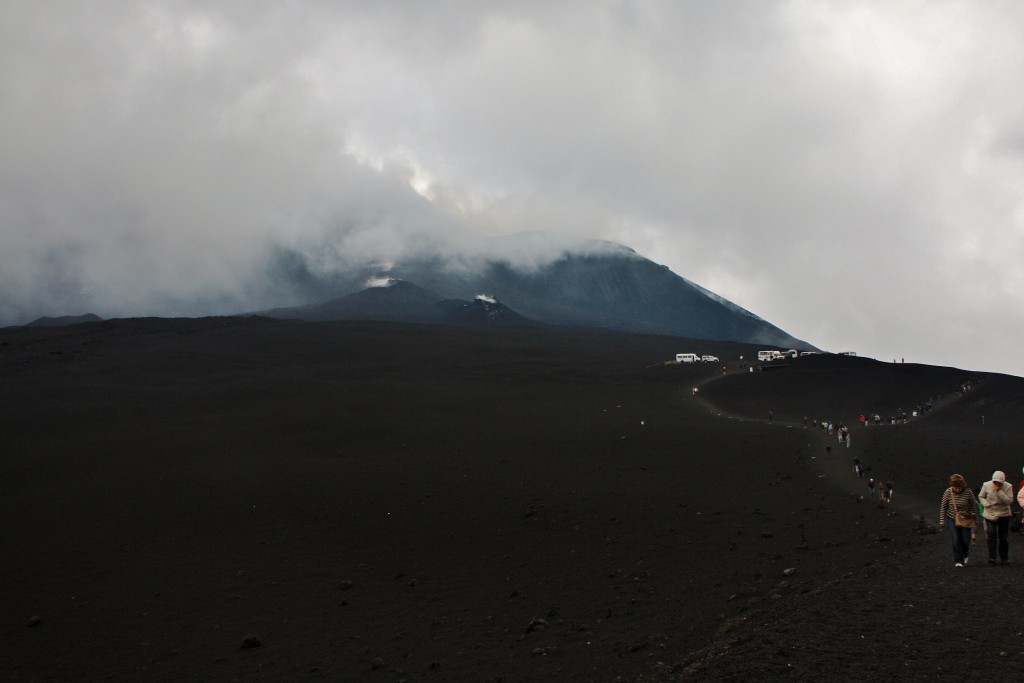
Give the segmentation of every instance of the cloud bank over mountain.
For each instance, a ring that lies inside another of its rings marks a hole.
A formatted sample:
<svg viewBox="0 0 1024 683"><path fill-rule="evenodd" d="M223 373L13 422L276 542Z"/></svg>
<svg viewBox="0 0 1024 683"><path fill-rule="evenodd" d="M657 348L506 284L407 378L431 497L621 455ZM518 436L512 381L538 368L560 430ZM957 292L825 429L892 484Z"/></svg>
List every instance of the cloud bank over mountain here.
<svg viewBox="0 0 1024 683"><path fill-rule="evenodd" d="M617 242L822 347L943 364L962 362L962 348L982 348L988 368L1024 374L1015 345L1024 324L1012 311L1022 284L1018 263L1024 248L1024 41L1024 11L1018 3L636 3L361 3L187 2L130 4L100 1L12 3L0 11L0 324L20 323L41 315L197 315L302 303L302 271L318 278L364 260L395 261L441 251L466 267L493 254L491 237L533 230L557 236L558 244L504 254L511 261L535 268L587 236Z"/></svg>

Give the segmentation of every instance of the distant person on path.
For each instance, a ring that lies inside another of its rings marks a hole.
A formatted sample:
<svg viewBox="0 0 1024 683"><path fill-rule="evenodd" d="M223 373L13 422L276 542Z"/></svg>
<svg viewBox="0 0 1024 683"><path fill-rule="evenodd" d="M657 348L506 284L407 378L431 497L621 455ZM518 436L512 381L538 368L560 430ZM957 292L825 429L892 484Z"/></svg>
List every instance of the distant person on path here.
<svg viewBox="0 0 1024 683"><path fill-rule="evenodd" d="M894 487L892 481L886 481L883 486L885 493L885 498L884 502L888 503L891 502Z"/></svg>
<svg viewBox="0 0 1024 683"><path fill-rule="evenodd" d="M984 484L979 497L984 506L984 514L988 552L988 563L992 565L996 564L997 550L1000 564L1009 565L1008 552L1008 539L1009 525L1012 515L1011 507L1013 502L1012 485L1005 481L1005 474L1001 471L994 471L992 479Z"/></svg>
<svg viewBox="0 0 1024 683"><path fill-rule="evenodd" d="M773 422L773 419L774 415L773 411L769 410L768 413L769 423Z"/></svg>
<svg viewBox="0 0 1024 683"><path fill-rule="evenodd" d="M971 542L976 539L976 527L979 522L978 502L973 492L967 486L965 478L959 474L953 474L950 478L950 486L946 489L940 502L939 521L939 528L948 528L951 538L955 567L963 567L968 561Z"/></svg>
<svg viewBox="0 0 1024 683"><path fill-rule="evenodd" d="M867 484L870 496L874 496L876 489L876 483L874 478L869 478Z"/></svg>

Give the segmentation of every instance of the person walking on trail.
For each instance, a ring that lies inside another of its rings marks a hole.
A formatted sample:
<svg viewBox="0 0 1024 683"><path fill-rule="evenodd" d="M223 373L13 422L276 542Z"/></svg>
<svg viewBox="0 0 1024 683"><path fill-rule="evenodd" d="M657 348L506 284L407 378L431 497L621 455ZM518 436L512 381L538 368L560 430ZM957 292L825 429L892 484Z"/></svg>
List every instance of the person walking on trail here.
<svg viewBox="0 0 1024 683"><path fill-rule="evenodd" d="M1024 509L1024 479L1022 479L1018 491L1017 500L1019 505Z"/></svg>
<svg viewBox="0 0 1024 683"><path fill-rule="evenodd" d="M1012 485L1005 481L1005 474L1001 471L994 471L991 480L983 485L979 497L984 506L984 516L988 551L988 563L992 565L996 564L997 550L1000 564L1005 565L1009 564L1008 553L1008 539L1009 525L1012 515L1011 507L1013 502Z"/></svg>
<svg viewBox="0 0 1024 683"><path fill-rule="evenodd" d="M869 478L867 484L870 496L874 496L876 489L876 483L874 478Z"/></svg>
<svg viewBox="0 0 1024 683"><path fill-rule="evenodd" d="M939 518L939 527L948 529L950 533L955 567L964 567L968 562L971 542L976 540L976 528L979 522L978 501L973 491L968 488L964 477L959 474L953 474L949 481L950 486L944 492L940 503Z"/></svg>
<svg viewBox="0 0 1024 683"><path fill-rule="evenodd" d="M773 422L773 419L774 415L773 411L769 410L768 413L769 423Z"/></svg>
<svg viewBox="0 0 1024 683"><path fill-rule="evenodd" d="M883 486L885 493L884 502L889 503L891 502L894 487L892 481L885 481Z"/></svg>

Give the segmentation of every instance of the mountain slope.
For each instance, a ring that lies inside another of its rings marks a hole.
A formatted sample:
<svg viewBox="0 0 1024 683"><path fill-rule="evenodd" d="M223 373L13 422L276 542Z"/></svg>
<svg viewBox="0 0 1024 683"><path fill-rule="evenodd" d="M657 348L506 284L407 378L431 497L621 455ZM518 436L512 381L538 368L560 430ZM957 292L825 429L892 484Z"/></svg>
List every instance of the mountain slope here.
<svg viewBox="0 0 1024 683"><path fill-rule="evenodd" d="M27 327L50 327L74 325L89 322L99 322L104 319L94 314L89 314L52 317L41 317L28 323Z"/></svg>
<svg viewBox="0 0 1024 683"><path fill-rule="evenodd" d="M298 319L314 321L347 320L386 321L461 325L483 325L500 326L537 324L490 297L477 297L472 300L450 299L405 280L390 278L359 291L327 302L295 308L282 308L261 312L261 315L284 319Z"/></svg>
<svg viewBox="0 0 1024 683"><path fill-rule="evenodd" d="M561 254L537 267L516 267L508 260L492 259L465 266L439 257L406 261L384 269L369 267L333 278L338 288L350 291L362 288L368 280L385 276L399 279L436 293L439 299L473 300L482 293L496 297L505 305L529 319L550 324L587 326L632 332L753 343L787 348L814 349L812 345L800 340L755 315L622 246L594 240L587 248ZM383 314L371 317L356 313L344 297L317 306L268 312L271 316L313 319L386 319Z"/></svg>

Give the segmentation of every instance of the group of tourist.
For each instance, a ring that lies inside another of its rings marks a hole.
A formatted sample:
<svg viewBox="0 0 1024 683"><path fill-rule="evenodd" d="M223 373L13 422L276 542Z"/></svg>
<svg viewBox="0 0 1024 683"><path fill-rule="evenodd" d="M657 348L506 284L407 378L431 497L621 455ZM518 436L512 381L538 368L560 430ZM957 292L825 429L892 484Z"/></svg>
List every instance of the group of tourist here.
<svg viewBox="0 0 1024 683"><path fill-rule="evenodd" d="M921 416L931 411L935 406L938 397L929 397L925 402L916 405L910 412L902 408L898 409L895 413L884 417L878 413L861 414L858 419L859 423L863 426L876 425L874 426L905 424L912 418ZM956 397L962 397L972 389L975 380L967 379L960 382L956 388Z"/></svg>
<svg viewBox="0 0 1024 683"><path fill-rule="evenodd" d="M848 449L850 446L850 429L843 423L836 424L829 420L821 420L820 422L814 418L803 417L803 427L819 427L821 431L826 432L829 438L836 437L840 445L845 445ZM831 453L831 446L826 449Z"/></svg>
<svg viewBox="0 0 1024 683"><path fill-rule="evenodd" d="M876 480L874 477L869 477L867 483L869 498L873 498L877 494L880 503L886 504L891 502L894 488L893 482L889 481ZM864 478L865 468L865 464L860 458L856 457L853 460L853 468L855 473L860 478ZM859 499L863 500L863 496Z"/></svg>
<svg viewBox="0 0 1024 683"><path fill-rule="evenodd" d="M968 564L971 543L977 540L977 530L983 521L988 550L988 565L998 564L1009 565L1009 543L1008 539L1013 512L1012 506L1014 499L1012 485L1006 481L1004 471L994 471L990 480L986 481L977 493L968 487L965 478L959 474L953 474L950 478L950 485L943 494L939 512L939 526L948 528L951 536L954 567L963 567ZM1017 502L1024 508L1024 481L1022 481L1017 494Z"/></svg>

